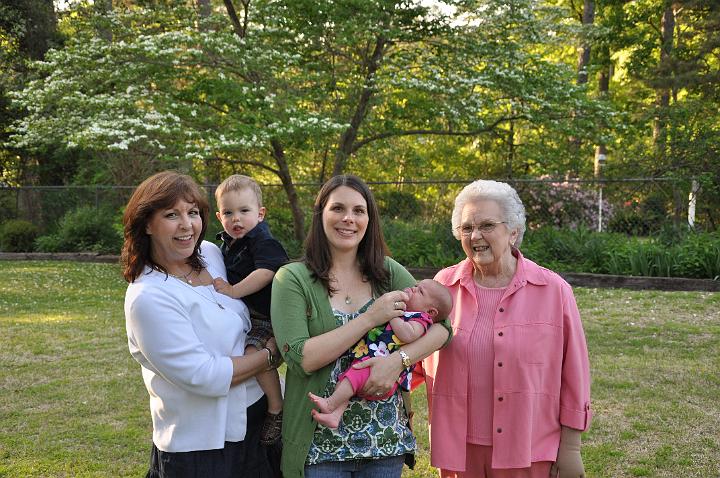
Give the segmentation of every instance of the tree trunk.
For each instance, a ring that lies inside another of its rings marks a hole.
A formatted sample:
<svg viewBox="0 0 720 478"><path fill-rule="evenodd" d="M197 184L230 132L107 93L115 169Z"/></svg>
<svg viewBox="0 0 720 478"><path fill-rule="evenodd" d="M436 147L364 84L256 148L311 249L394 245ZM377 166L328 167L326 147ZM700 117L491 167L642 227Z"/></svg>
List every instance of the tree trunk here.
<svg viewBox="0 0 720 478"><path fill-rule="evenodd" d="M198 8L199 16L201 19L205 19L209 17L211 13L212 9L210 0L197 0L197 4ZM203 29L201 26L200 30L202 31Z"/></svg>
<svg viewBox="0 0 720 478"><path fill-rule="evenodd" d="M672 58L674 53L674 45L676 20L675 16L676 4L671 0L665 0L664 4L665 8L662 16L660 33L661 37L660 59L658 67L660 80L660 84L656 90L656 114L653 124L653 139L656 158L659 165L665 167L669 155L673 171L677 169L676 159L669 150L668 137L668 123L671 93L671 86L673 74ZM683 195L679 185L673 183L673 221L676 227L681 226L684 207Z"/></svg>
<svg viewBox="0 0 720 478"><path fill-rule="evenodd" d="M588 83L588 73L587 69L590 61L591 47L590 41L585 37L581 46L578 52L577 77L576 83L579 85ZM593 0L585 0L583 5L582 24L585 27L593 24L595 15L595 4Z"/></svg>
<svg viewBox="0 0 720 478"><path fill-rule="evenodd" d="M578 51L577 73L576 84L581 85L587 84L588 80L588 69L590 61L591 49L591 43L587 36L587 29L594 23L595 11L595 5L594 0L584 0L581 20L584 31L582 43ZM582 144L580 139L576 137L570 137L570 147L573 167L576 176L579 176L580 166L582 162L579 157Z"/></svg>
<svg viewBox="0 0 720 478"><path fill-rule="evenodd" d="M601 69L598 76L598 87L599 97L605 100L609 95L609 86L612 68L612 65L608 48L606 47L601 49L599 57L602 57L601 65ZM594 174L596 178L601 177L601 169L607 159L608 152L605 143L599 143L595 149L595 169ZM598 130L603 130L606 126L600 122L598 125Z"/></svg>
<svg viewBox="0 0 720 478"><path fill-rule="evenodd" d="M241 38L246 38L249 15L249 8L250 0L240 0L243 7L243 19L241 21L231 0L223 0L226 10L233 26L234 32Z"/></svg>
<svg viewBox="0 0 720 478"><path fill-rule="evenodd" d="M342 174L345 166L350 156L353 152L354 144L358 134L359 129L367 114L372 96L373 96L375 88L375 76L385 52L387 41L381 36L376 39L374 51L367 62L367 70L365 75L365 79L362 91L358 99L355 111L351 120L350 125L343 133L341 137L333 168L333 175Z"/></svg>
<svg viewBox="0 0 720 478"><path fill-rule="evenodd" d="M670 89L667 85L668 81L662 81L663 84L656 89L656 108L657 110L653 124L653 139L656 157L662 165L667 157L667 111L669 106L670 94ZM661 39L660 60L659 65L660 75L670 75L670 64L673 48L675 21L673 6L670 0L665 0L665 8L661 22Z"/></svg>
<svg viewBox="0 0 720 478"><path fill-rule="evenodd" d="M293 230L294 238L300 242L304 241L305 235L304 218L304 214L300 207L298 196L290 171L283 147L279 140L274 139L270 141L271 145L271 155L278 167L277 170L273 170L280 179L287 197L293 219ZM251 0L239 0L242 7L242 19L238 14L232 0L223 0L226 11L233 27L234 33L241 38L245 38L248 32L249 17L250 15L249 9ZM258 72L250 71L246 73L247 81L255 83L261 82L261 76ZM208 2L211 0L198 0L198 2Z"/></svg>
<svg viewBox="0 0 720 478"><path fill-rule="evenodd" d="M112 12L112 0L95 0L93 9L94 7L95 14L102 16L107 15ZM112 42L112 31L108 24L107 25L104 19L98 24L97 28L98 36L108 42Z"/></svg>
<svg viewBox="0 0 720 478"><path fill-rule="evenodd" d="M506 177L510 180L513 176L513 165L515 157L515 130L514 128L515 124L514 120L509 122L508 139L508 147L506 161Z"/></svg>
<svg viewBox="0 0 720 478"><path fill-rule="evenodd" d="M42 220L42 209L37 206L42 203L41 193L35 189L25 189L17 191L17 204L18 218L27 220L35 224L45 224ZM38 173L39 157L27 155L25 159L22 169L18 178L20 185L27 186L33 186L41 183L39 180Z"/></svg>
<svg viewBox="0 0 720 478"><path fill-rule="evenodd" d="M299 204L297 191L293 182L283 148L278 141L272 139L272 155L278 166L278 171L277 173L281 180L289 202L293 219L293 227L295 239L302 243L305 238L304 214Z"/></svg>
<svg viewBox="0 0 720 478"><path fill-rule="evenodd" d="M52 0L41 0L37 2L16 2L24 21L24 34L19 37L19 50L33 60L42 60L47 52L57 40L57 18Z"/></svg>
<svg viewBox="0 0 720 478"><path fill-rule="evenodd" d="M205 176L204 180L205 184L219 184L221 181L221 162L216 160L218 158L209 157L204 160ZM198 13L198 21L197 28L199 32L208 32L206 20L211 16L212 10L211 0L196 0L196 4ZM180 169L185 168L189 172L192 168L192 159L180 159Z"/></svg>

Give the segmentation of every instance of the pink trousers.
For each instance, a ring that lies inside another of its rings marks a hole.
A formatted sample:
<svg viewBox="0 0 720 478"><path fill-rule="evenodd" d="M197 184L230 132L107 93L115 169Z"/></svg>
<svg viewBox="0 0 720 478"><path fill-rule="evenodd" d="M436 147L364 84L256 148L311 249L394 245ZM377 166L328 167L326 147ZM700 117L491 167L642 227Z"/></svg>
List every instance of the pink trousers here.
<svg viewBox="0 0 720 478"><path fill-rule="evenodd" d="M511 469L491 469L492 450L491 446L476 445L468 443L466 453L466 471L462 472L440 469L440 478L548 478L550 473L552 462L533 462L529 468Z"/></svg>
<svg viewBox="0 0 720 478"><path fill-rule="evenodd" d="M368 396L361 393L360 392L369 378L370 374L371 368L355 369L351 365L347 370L341 373L338 377L337 383L339 384L343 379L347 379L350 383L355 394L367 400L383 400L393 395L398 386L396 382L390 391L382 396ZM371 357L365 357L359 360L361 362L369 359Z"/></svg>

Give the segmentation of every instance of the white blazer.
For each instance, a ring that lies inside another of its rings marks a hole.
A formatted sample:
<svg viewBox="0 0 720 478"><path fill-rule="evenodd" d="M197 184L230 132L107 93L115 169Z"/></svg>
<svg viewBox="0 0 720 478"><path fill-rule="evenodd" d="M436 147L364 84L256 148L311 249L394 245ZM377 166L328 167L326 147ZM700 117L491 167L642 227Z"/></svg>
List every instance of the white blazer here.
<svg viewBox="0 0 720 478"><path fill-rule="evenodd" d="M150 407L153 425L153 443L162 451L181 452L224 448L226 442L240 442L245 438L247 420L246 409L263 396L254 377L231 388L232 368L231 356L240 356L244 354L246 335L250 327L248 309L242 301L215 292L212 285L194 287L178 279L149 268L127 287L124 307L129 349L134 359L140 363L145 385L150 397ZM201 253L211 277L227 277L221 252L215 244L205 241L201 245Z"/></svg>

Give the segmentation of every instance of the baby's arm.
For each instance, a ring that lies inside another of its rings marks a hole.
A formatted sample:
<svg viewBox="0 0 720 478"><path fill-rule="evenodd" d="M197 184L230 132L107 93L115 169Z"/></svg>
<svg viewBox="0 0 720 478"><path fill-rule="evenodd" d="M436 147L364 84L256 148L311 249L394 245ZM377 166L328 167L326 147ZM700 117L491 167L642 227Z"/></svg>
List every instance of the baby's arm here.
<svg viewBox="0 0 720 478"><path fill-rule="evenodd" d="M414 320L406 321L399 317L395 317L389 321L395 335L404 343L410 343L423 335L426 330L421 324Z"/></svg>
<svg viewBox="0 0 720 478"><path fill-rule="evenodd" d="M256 269L243 280L232 286L227 282L221 278L215 278L213 284L216 290L221 293L237 299L247 296L260 290L272 282L275 272L268 269Z"/></svg>

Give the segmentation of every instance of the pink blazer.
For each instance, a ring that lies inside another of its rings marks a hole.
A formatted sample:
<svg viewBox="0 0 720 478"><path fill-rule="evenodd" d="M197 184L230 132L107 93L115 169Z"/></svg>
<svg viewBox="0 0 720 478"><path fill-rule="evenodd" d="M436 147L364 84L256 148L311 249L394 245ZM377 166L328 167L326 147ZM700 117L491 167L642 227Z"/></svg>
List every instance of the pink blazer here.
<svg viewBox="0 0 720 478"><path fill-rule="evenodd" d="M556 461L561 425L585 431L591 422L589 361L585 338L576 303L570 285L558 275L524 258L519 251L513 251L519 260L517 270L494 315L493 420L493 468L524 468L537 461ZM467 388L469 368L467 353L469 338L477 314L472 262L467 259L456 265L442 270L434 278L449 288L453 296L454 306L450 316L454 333L451 343L426 359L417 371L424 374L428 396L431 452L431 465L449 470L464 471L466 460L467 412Z"/></svg>

